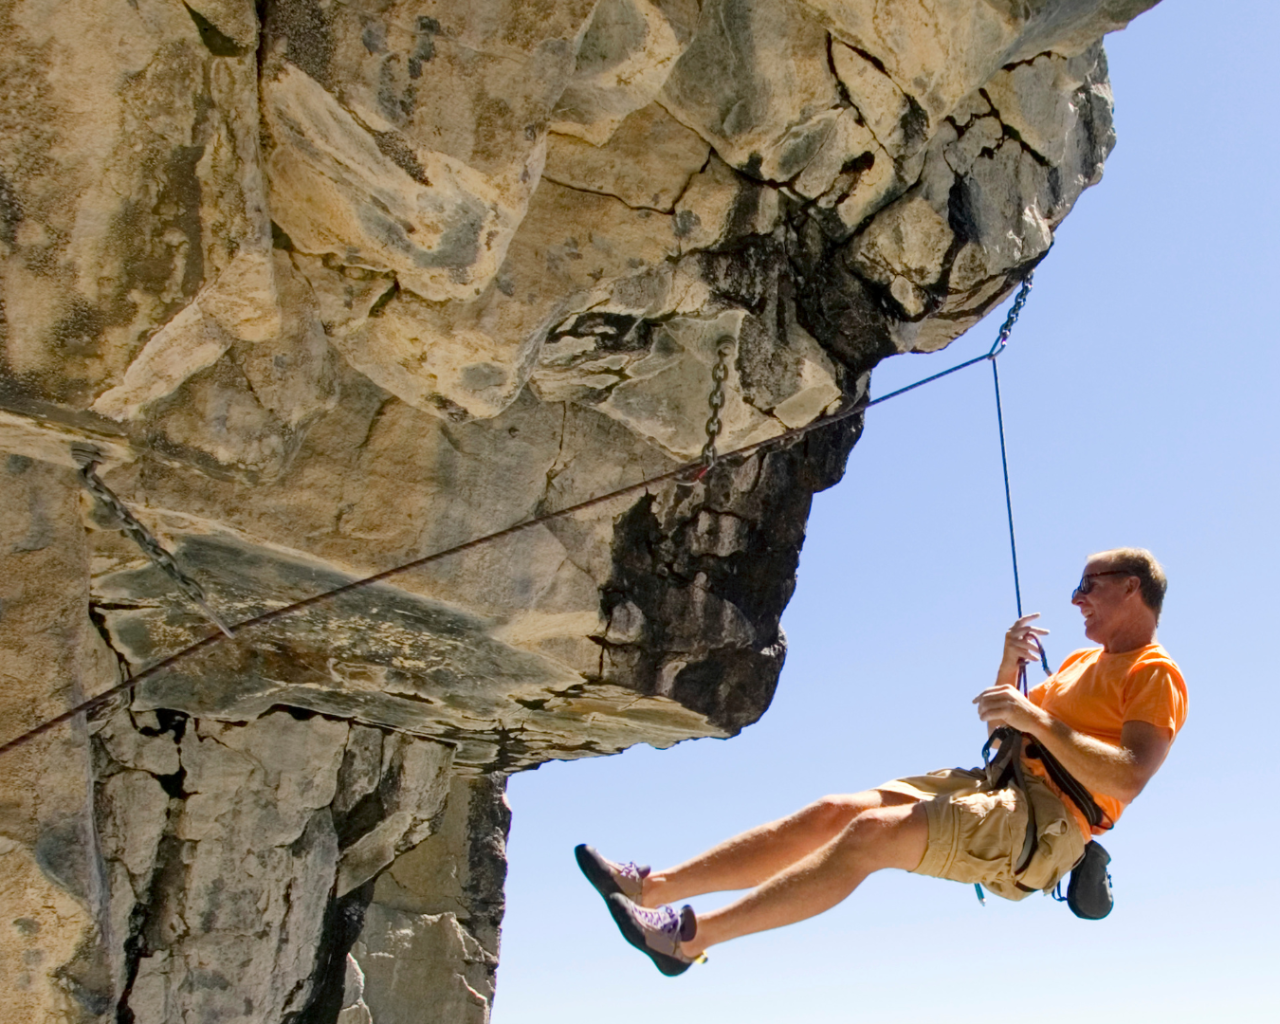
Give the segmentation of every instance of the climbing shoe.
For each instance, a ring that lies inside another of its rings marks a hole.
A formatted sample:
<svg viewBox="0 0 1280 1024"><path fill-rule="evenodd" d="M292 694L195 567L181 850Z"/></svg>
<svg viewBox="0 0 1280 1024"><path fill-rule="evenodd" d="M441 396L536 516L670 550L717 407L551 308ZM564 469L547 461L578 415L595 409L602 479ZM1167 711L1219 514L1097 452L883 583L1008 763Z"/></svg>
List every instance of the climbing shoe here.
<svg viewBox="0 0 1280 1024"><path fill-rule="evenodd" d="M611 894L618 893L635 902L640 903L644 876L648 875L651 868L633 863L619 864L606 859L590 846L581 843L575 849L575 856L581 871L606 900Z"/></svg>
<svg viewBox="0 0 1280 1024"><path fill-rule="evenodd" d="M682 952L680 942L692 940L697 930L696 918L691 906L685 905L679 913L669 905L652 910L640 907L618 892L605 898L617 925L627 942L648 955L663 975L676 976L686 971L695 960Z"/></svg>

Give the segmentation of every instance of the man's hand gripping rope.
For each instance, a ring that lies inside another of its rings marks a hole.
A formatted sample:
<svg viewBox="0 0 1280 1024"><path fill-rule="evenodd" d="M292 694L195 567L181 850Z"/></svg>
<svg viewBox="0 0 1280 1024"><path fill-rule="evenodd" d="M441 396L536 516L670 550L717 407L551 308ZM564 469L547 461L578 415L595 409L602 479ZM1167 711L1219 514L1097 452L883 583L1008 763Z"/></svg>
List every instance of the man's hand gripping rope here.
<svg viewBox="0 0 1280 1024"><path fill-rule="evenodd" d="M975 697L972 702L977 706L979 718L988 725L989 733L1004 724L1025 733L1038 725L1043 726L1044 715L1021 691L1019 684L1026 664L1043 661L1045 654L1038 638L1049 635L1049 630L1033 624L1040 613L1031 613L1017 619L1006 633L1002 657L995 684Z"/></svg>

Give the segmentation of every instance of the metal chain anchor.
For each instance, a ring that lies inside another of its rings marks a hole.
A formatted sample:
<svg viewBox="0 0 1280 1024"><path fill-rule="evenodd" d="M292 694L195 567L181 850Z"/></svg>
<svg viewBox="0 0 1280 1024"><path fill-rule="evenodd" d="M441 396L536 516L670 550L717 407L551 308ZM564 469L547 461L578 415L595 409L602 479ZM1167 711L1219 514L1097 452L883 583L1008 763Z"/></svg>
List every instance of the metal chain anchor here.
<svg viewBox="0 0 1280 1024"><path fill-rule="evenodd" d="M734 339L728 335L723 335L717 340L716 361L712 368L712 387L708 400L710 415L705 425L707 439L701 453L702 468L699 474L699 478L714 465L717 458L716 441L723 425L719 415L726 401L724 385L728 375L728 361L734 350Z"/></svg>
<svg viewBox="0 0 1280 1024"><path fill-rule="evenodd" d="M210 608L205 594L199 583L184 572L173 555L163 547L150 531L136 518L121 500L95 473L102 454L91 445L72 444L72 455L79 466L81 479L91 494L119 520L125 533L133 540L152 563L170 578L181 593L200 610L203 615L229 638L234 637L233 630Z"/></svg>
<svg viewBox="0 0 1280 1024"><path fill-rule="evenodd" d="M995 342L986 358L993 359L1001 353L1007 345L1012 331L1027 300L1030 291L1033 285L1034 270L1024 278Z"/></svg>

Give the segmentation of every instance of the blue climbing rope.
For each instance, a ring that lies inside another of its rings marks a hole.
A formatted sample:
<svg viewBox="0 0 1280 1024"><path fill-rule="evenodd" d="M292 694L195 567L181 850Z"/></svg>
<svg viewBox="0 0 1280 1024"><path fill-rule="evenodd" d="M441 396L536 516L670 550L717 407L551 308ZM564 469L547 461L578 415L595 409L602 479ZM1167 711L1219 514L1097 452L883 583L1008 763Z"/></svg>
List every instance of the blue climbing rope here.
<svg viewBox="0 0 1280 1024"><path fill-rule="evenodd" d="M1009 537L1014 582L1017 617L1023 617L1019 570L1005 435L997 358L1007 346L1010 334L1024 306L1033 282L1033 271L1024 279L995 342L986 357L991 363L993 378ZM1028 692L1025 664L1020 667L1019 688L1024 695ZM1051 672L1045 650L1037 639L1043 669L1047 677Z"/></svg>
<svg viewBox="0 0 1280 1024"><path fill-rule="evenodd" d="M1009 471L998 369L998 357L1007 346L1010 334L1023 308L1032 285L1034 274L1030 272L1022 283L995 342L985 358L989 359L992 368L1007 518L1017 617L1021 618L1023 613ZM1026 663L1020 663L1018 686L1024 696L1028 694ZM1051 672L1044 646L1036 639L1042 667L1047 678ZM974 887L979 903L985 906L985 895L981 884L975 882ZM990 747L990 739L983 749L984 765L987 760Z"/></svg>

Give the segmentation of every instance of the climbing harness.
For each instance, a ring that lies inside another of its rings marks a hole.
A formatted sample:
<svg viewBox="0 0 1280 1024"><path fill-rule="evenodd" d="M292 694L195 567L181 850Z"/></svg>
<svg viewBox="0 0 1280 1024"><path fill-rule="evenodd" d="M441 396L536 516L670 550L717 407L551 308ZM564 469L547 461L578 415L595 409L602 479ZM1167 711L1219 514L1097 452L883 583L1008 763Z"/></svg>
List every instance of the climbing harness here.
<svg viewBox="0 0 1280 1024"><path fill-rule="evenodd" d="M696 483L723 460L768 452L798 438L864 413L869 409L987 360L993 362L1007 345L1012 328L1032 286L1032 273L1027 273L997 339L990 350L873 399L867 396L847 401L833 413L721 454L715 447L722 426L719 415L724 403L724 388L733 341L726 336L717 341L717 356L712 372L713 387L707 403L711 413L706 423L707 442L697 459L665 472L557 510L540 514L500 529L267 612L227 627L209 609L201 588L185 574L173 559L91 471L84 478L87 486L128 524L136 524L139 532L129 534L219 629L89 699L0 744L0 756L80 714L96 711L143 682L227 638L238 639L259 627L363 587L373 585L424 566L629 495L645 492L655 485L673 481ZM96 464L97 452L82 448L80 458ZM156 551L147 546L140 537L150 538Z"/></svg>

